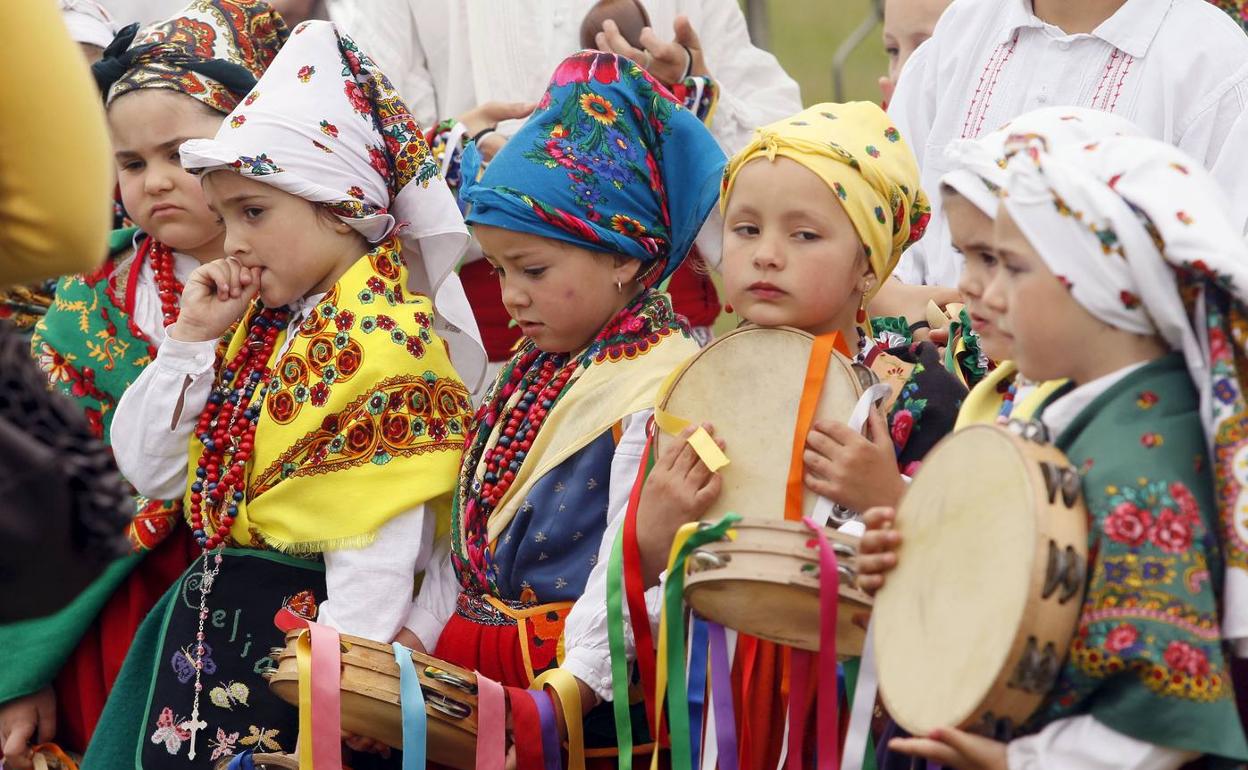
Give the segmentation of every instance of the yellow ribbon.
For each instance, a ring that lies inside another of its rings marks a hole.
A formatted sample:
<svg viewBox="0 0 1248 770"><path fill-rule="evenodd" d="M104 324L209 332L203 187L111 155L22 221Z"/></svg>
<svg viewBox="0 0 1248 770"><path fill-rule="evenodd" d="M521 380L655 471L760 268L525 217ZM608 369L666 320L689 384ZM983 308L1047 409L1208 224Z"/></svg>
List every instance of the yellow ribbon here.
<svg viewBox="0 0 1248 770"><path fill-rule="evenodd" d="M654 413L656 425L665 433L676 436L692 425L691 421L667 412L659 405L666 401L667 396L680 373L684 371L685 366L681 366L668 375L660 387ZM703 463L712 473L716 473L729 464L730 460L704 428L699 426L686 441L690 445Z"/></svg>
<svg viewBox="0 0 1248 770"><path fill-rule="evenodd" d="M566 726L569 758L568 770L585 770L585 754L583 734L583 717L578 680L571 673L559 668L547 670L534 681L532 689L540 689L548 686L556 691Z"/></svg>

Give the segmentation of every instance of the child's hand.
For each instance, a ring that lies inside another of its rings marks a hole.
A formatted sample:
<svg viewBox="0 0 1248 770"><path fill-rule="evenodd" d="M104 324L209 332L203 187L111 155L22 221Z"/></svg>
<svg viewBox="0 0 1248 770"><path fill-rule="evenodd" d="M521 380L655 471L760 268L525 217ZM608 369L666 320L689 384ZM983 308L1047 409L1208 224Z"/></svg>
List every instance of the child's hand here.
<svg viewBox="0 0 1248 770"><path fill-rule="evenodd" d="M878 507L868 510L862 518L867 530L861 538L855 562L859 588L869 595L873 595L885 584L885 574L895 568L897 563L897 551L901 542L901 535L893 528L896 517L895 509L888 507Z"/></svg>
<svg viewBox="0 0 1248 770"><path fill-rule="evenodd" d="M669 445L657 459L645 483L639 502L637 528L643 575L646 588L658 584L660 574L666 565L673 540L678 529L685 524L696 520L706 513L721 493L722 478L708 469L687 440L697 429L691 426L680 434L676 443ZM713 427L707 423L704 428L714 437ZM722 450L726 446L723 441L715 440Z"/></svg>
<svg viewBox="0 0 1248 770"><path fill-rule="evenodd" d="M536 102L512 102L490 101L479 105L459 116L458 121L464 125L469 140L487 129L495 129L501 123L508 120L527 118L538 107ZM506 142L505 138L496 132L490 132L478 144L478 150L484 160L490 161Z"/></svg>
<svg viewBox="0 0 1248 770"><path fill-rule="evenodd" d="M169 335L180 341L195 342L219 339L230 326L242 317L252 299L258 294L260 282L260 268L245 268L236 259L227 257L202 265L193 272L186 282L181 301L179 319L169 330Z"/></svg>
<svg viewBox="0 0 1248 770"><path fill-rule="evenodd" d="M52 688L46 688L33 694L10 701L0 706L0 745L3 749L3 766L12 770L29 770L33 767L30 749L32 744L48 742L54 738L56 729L56 698Z"/></svg>
<svg viewBox="0 0 1248 770"><path fill-rule="evenodd" d="M895 451L886 419L882 413L873 408L868 417L869 439L842 423L821 420L815 423L807 438L807 447L803 457L805 468L805 485L812 491L852 511L862 511L874 506L896 506L906 488L897 467Z"/></svg>
<svg viewBox="0 0 1248 770"><path fill-rule="evenodd" d="M669 86L679 83L687 70L693 76L709 76L700 40L688 17L682 14L677 16L673 23L674 38L665 41L650 27L643 28L638 41L645 49L640 51L632 46L620 31L618 25L612 20L605 21L601 32L597 33L595 41L598 50L616 54L632 60L647 70L654 77Z"/></svg>
<svg viewBox="0 0 1248 770"><path fill-rule="evenodd" d="M377 754L387 758L391 755L391 748L387 745L379 741L343 731L342 735L344 743L351 749L356 752Z"/></svg>
<svg viewBox="0 0 1248 770"><path fill-rule="evenodd" d="M1006 743L975 735L951 728L940 728L931 732L927 738L894 738L888 744L890 749L901 753L926 759L955 770L1008 770Z"/></svg>
<svg viewBox="0 0 1248 770"><path fill-rule="evenodd" d="M424 654L429 654L418 636L404 626L396 636L394 641L399 643L411 650Z"/></svg>

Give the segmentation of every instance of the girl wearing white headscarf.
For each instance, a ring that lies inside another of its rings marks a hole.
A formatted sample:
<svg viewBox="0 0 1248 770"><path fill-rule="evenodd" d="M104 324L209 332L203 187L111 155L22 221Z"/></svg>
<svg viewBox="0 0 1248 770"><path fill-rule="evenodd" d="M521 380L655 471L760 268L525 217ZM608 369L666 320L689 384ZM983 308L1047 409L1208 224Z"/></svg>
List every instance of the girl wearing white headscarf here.
<svg viewBox="0 0 1248 770"><path fill-rule="evenodd" d="M1083 491L1089 510L1089 582L1076 636L1048 700L1029 726L1040 735L1009 744L1009 767L1084 767L1096 752L1094 741L1064 742L1055 733L1073 722L1064 717L1090 715L1100 726L1165 751L1151 756L1149 767L1174 767L1198 754L1226 764L1248 759L1248 743L1238 717L1228 657L1248 652L1248 462L1248 414L1244 393L1248 330L1248 250L1214 180L1183 152L1161 142L1129 135L1060 144L1037 132L1009 137L998 239L1007 269L988 291L1009 287L1007 318L1021 371L1070 376L1074 381L1040 413L1056 444L1083 473ZM1048 279L1009 254L1010 221L1090 320L1084 337L1061 343L1059 330L1076 327L1019 301L1023 286ZM1133 361L1108 372L1080 367L1096 359ZM1122 357L1122 348L1142 353Z"/></svg>

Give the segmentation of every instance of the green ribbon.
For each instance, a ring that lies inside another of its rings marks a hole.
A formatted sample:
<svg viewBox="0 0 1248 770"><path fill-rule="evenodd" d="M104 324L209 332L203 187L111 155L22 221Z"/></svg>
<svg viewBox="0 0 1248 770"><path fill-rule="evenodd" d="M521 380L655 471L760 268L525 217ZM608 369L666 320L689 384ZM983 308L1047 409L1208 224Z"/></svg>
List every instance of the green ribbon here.
<svg viewBox="0 0 1248 770"><path fill-rule="evenodd" d="M607 581L607 600L608 636L612 675L613 710L618 750L618 767L622 770L632 770L632 755L633 741L628 691L628 669L624 633L623 598L623 549L624 527L620 526L614 541L608 562Z"/></svg>
<svg viewBox="0 0 1248 770"><path fill-rule="evenodd" d="M692 762L686 672L686 656L677 653L685 649L686 624L684 615L683 594L685 579L685 564L692 551L708 543L722 540L729 529L742 518L736 514L728 513L717 524L693 533L680 549L668 572L664 600L664 612L667 617L667 658L668 674L667 697L670 727L672 770L692 770Z"/></svg>

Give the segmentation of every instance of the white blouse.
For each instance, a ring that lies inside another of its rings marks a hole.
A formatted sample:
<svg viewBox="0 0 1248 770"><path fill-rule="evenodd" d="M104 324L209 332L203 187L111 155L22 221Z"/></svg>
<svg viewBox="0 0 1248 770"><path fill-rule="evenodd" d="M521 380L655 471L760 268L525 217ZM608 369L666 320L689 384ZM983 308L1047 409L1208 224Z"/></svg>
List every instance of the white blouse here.
<svg viewBox="0 0 1248 770"><path fill-rule="evenodd" d="M644 410L626 417L623 422L623 431L612 462L607 526L585 589L568 614L564 630L565 657L561 667L588 685L604 701L611 700L612 672L607 632L606 573L612 545L624 519L632 487L642 463L646 440L646 427L653 410ZM450 561L449 542L443 539L438 545L435 565L427 572L419 594L412 607L407 625L431 652L434 648L442 630L454 612L460 585ZM653 587L644 595L652 626L657 625L661 604L661 587ZM626 651L630 658L635 654L627 603L624 607Z"/></svg>
<svg viewBox="0 0 1248 770"><path fill-rule="evenodd" d="M189 441L213 385L216 342L208 341L190 343L165 337L154 360L122 396L111 427L111 442L120 470L143 496L162 499L180 499L186 491ZM423 503L391 520L381 528L372 544L362 548L323 553L328 599L321 604L318 619L344 633L384 642L392 640L401 628L410 608L415 575L425 568L430 559L435 530L435 516L426 515ZM292 332L315 306L322 294L302 300L289 325ZM158 295L155 304L155 319L161 319ZM294 339L289 333L282 354Z"/></svg>
<svg viewBox="0 0 1248 770"><path fill-rule="evenodd" d="M579 29L594 0L329 0L328 12L391 77L418 121L428 129L441 120L453 118L486 101L538 101L560 61L580 49ZM727 154L747 145L755 128L796 113L802 106L799 87L773 56L750 43L746 21L736 0L648 0L646 6L657 34L670 40L676 15L687 15L703 46L708 69L720 87L719 104L710 128ZM512 134L519 123L511 122L499 129L506 135Z"/></svg>
<svg viewBox="0 0 1248 770"><path fill-rule="evenodd" d="M165 330L163 312L158 288L155 281L155 275L149 262L145 260L141 266L135 287L134 305L132 318L141 331L150 339L153 345L159 347L165 338ZM175 278L184 285L190 275L201 264L193 257L177 252L173 252ZM136 258L132 255L130 261Z"/></svg>
<svg viewBox="0 0 1248 770"><path fill-rule="evenodd" d="M1248 120L1243 116L1248 99L1248 36L1228 15L1204 0L1130 0L1090 34L1069 35L1032 15L1030 0L957 0L944 12L931 38L918 48L904 68L888 112L917 155L922 185L932 202L932 217L926 236L904 255L895 274L905 282L954 286L963 262L952 248L948 227L940 213L939 179L952 168L944 153L951 141L978 137L1027 112L1045 106L1077 105L1115 113L1136 123L1146 134L1179 147L1207 167L1224 186L1238 222L1248 221L1248 161L1242 151L1248 138Z"/></svg>

